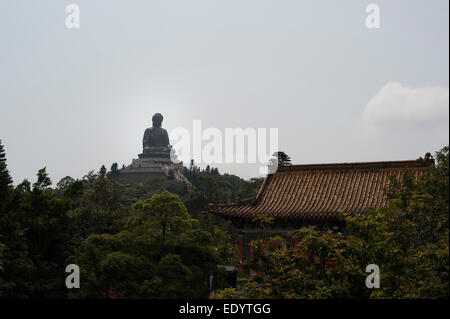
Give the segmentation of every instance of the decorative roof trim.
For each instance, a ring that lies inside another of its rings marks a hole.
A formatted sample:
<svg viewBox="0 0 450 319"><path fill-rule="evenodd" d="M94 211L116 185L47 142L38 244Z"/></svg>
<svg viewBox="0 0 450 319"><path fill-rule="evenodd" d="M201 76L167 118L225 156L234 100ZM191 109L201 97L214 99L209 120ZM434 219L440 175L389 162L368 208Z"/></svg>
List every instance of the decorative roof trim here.
<svg viewBox="0 0 450 319"><path fill-rule="evenodd" d="M309 164L282 165L277 168L279 169L273 174L280 172L303 171L326 170L337 170L360 169L370 169L393 168L401 168L406 167L410 168L417 167L425 167L434 165L434 159L420 159L415 160L393 161L363 162L335 163Z"/></svg>

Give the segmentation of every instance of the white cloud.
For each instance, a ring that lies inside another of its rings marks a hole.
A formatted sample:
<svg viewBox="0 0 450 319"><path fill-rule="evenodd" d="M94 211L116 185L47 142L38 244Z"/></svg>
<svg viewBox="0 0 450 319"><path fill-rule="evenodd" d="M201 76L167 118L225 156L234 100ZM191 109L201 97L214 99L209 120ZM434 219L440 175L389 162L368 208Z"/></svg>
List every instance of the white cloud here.
<svg viewBox="0 0 450 319"><path fill-rule="evenodd" d="M449 89L445 87L439 87L409 88L397 82L388 82L368 103L364 109L363 118L364 124L373 127L393 128L398 126L405 127L413 127L418 130L426 128L435 128L444 126L448 127L449 107Z"/></svg>

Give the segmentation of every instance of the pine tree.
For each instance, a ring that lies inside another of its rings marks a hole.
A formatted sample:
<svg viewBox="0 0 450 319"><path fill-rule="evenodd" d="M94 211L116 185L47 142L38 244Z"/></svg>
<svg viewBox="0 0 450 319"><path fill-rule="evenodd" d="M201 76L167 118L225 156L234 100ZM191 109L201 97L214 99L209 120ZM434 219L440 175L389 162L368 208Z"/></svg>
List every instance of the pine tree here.
<svg viewBox="0 0 450 319"><path fill-rule="evenodd" d="M285 152L279 151L274 153L274 156L276 156L278 161L278 165L290 165L291 163L291 159Z"/></svg>
<svg viewBox="0 0 450 319"><path fill-rule="evenodd" d="M196 187L198 186L198 182L197 173L195 169L192 173L190 180L191 183Z"/></svg>
<svg viewBox="0 0 450 319"><path fill-rule="evenodd" d="M33 270L33 265L27 255L28 253L23 230L25 228L21 224L21 215L14 210L18 208L11 198L13 191L12 179L7 169L5 152L0 139L0 299L9 298L20 298L27 297L30 290L33 284L30 277ZM16 188L20 191L23 185L29 185L29 181L25 181ZM32 207L26 205L23 207Z"/></svg>
<svg viewBox="0 0 450 319"><path fill-rule="evenodd" d="M12 189L12 179L7 168L6 161L6 156L3 145L2 144L0 139L0 211L2 211L5 206Z"/></svg>
<svg viewBox="0 0 450 319"><path fill-rule="evenodd" d="M118 163L113 163L111 166L111 173L113 173L113 174L118 172Z"/></svg>
<svg viewBox="0 0 450 319"><path fill-rule="evenodd" d="M107 170L105 166L103 165L102 165L99 171L99 174L104 177L105 175L106 177Z"/></svg>

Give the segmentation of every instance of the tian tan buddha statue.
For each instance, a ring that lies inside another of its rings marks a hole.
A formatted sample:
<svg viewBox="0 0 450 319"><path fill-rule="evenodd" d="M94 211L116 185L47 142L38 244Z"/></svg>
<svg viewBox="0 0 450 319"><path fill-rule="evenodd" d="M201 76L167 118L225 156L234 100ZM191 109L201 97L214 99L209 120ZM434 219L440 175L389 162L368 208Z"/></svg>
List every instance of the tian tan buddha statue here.
<svg viewBox="0 0 450 319"><path fill-rule="evenodd" d="M153 127L145 129L143 140L143 153L138 155L141 158L170 158L170 154L172 147L169 143L169 139L167 131L161 127L163 119L162 114L157 113L152 116Z"/></svg>

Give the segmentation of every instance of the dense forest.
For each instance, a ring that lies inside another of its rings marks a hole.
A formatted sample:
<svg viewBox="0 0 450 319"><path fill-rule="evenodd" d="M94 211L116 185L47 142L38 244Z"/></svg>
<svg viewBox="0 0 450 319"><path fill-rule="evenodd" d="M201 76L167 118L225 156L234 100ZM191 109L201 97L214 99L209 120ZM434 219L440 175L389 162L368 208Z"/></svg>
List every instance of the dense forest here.
<svg viewBox="0 0 450 319"><path fill-rule="evenodd" d="M26 180L14 187L7 168L5 150L0 143L0 298L77 298L81 297L98 298L115 298L119 297L136 298L204 298L209 296L209 275L217 275L217 264L236 265L235 230L229 223L203 212L209 202L233 202L237 196L251 196L257 192L261 179L246 181L234 175L222 174L215 168L206 167L203 171L193 163L183 172L196 189L188 191L186 184L170 177L155 178L145 183L120 184L107 177L114 173L114 163L109 173L103 165L98 172L91 171L81 179L74 179L68 176L60 180L54 189L44 167L37 174L37 181L33 184ZM69 292L65 285L65 266L72 263L80 266L81 288Z"/></svg>
<svg viewBox="0 0 450 319"><path fill-rule="evenodd" d="M7 167L5 150L0 142L0 298L209 298L209 275L221 278L217 265L239 265L236 249L236 230L230 223L204 212L209 202L231 202L237 199L255 196L262 182L261 178L245 180L233 175L222 174L215 168L200 169L192 162L183 172L194 188L190 189L183 183L170 176L153 179L144 183L120 184L110 178L117 168L114 163L109 172L103 165L98 172L91 171L79 180L66 176L53 187L45 168L38 171L36 182L32 184L26 180L14 187ZM390 203L382 209L370 210L363 216L345 216L348 231L344 234L320 231L312 227L268 238L263 229L273 221L263 218L254 221L261 225L261 237L253 242L253 258L241 264L249 271L241 274L237 288L224 284L212 294L213 298L431 298L448 297L449 249L448 209L449 193L449 149L445 146L436 156L436 165L417 181L405 174L401 180L392 180L386 193ZM375 260L381 268L381 289L366 289L363 283L366 277L365 266ZM81 268L81 288L68 290L65 285L67 264L76 264ZM291 236L301 237L300 243L294 248L281 243Z"/></svg>

